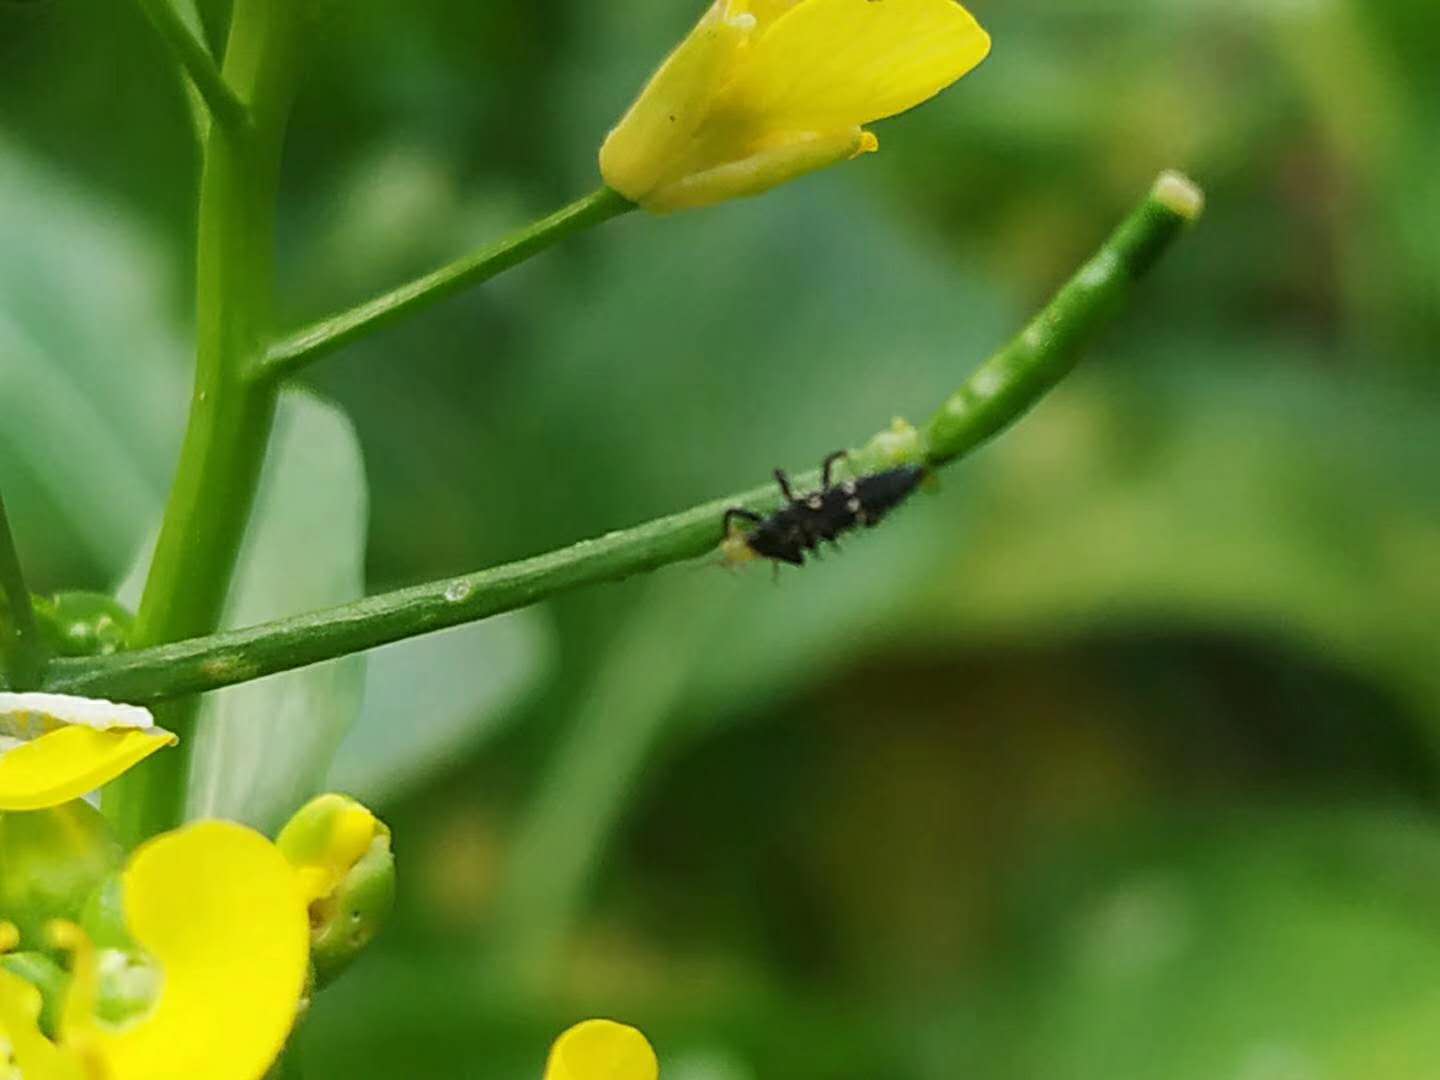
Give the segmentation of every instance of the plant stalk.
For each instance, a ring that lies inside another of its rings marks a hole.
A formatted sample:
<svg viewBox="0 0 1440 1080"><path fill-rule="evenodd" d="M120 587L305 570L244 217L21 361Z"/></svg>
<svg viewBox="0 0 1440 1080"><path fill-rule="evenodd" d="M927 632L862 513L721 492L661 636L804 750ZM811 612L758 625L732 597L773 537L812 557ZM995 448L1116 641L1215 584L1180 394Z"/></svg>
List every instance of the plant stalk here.
<svg viewBox="0 0 1440 1080"><path fill-rule="evenodd" d="M577 233L635 209L635 205L608 187L604 187L493 245L451 263L401 287L299 331L272 346L258 374L260 378L272 381L291 376L321 357L470 286L483 283Z"/></svg>
<svg viewBox="0 0 1440 1080"><path fill-rule="evenodd" d="M630 529L508 565L376 596L355 603L212 636L108 657L52 662L46 684L53 690L112 696L125 701L152 702L245 682L521 608L575 588L613 581L707 554L722 540L722 515L729 506L744 505L763 513L777 508L779 498L772 483ZM1201 192L1182 178L1168 174L1021 335L990 359L942 408L915 443L914 458L937 467L961 457L1020 418L1073 367L1081 353L1116 312L1135 281L1150 269L1202 210ZM795 478L801 487L815 484L812 474Z"/></svg>
<svg viewBox="0 0 1440 1080"><path fill-rule="evenodd" d="M243 131L250 126L250 110L222 75L204 43L186 23L170 0L137 0L140 6L183 68L216 123L234 131Z"/></svg>
<svg viewBox="0 0 1440 1080"><path fill-rule="evenodd" d="M1203 195L1192 182L1176 173L1165 173L1158 179L1151 192L1092 257L1072 277L1024 331L991 358L947 401L925 430L929 464L939 466L964 455L1014 423L1075 367L1084 351L1125 302L1133 283L1149 271L1190 223L1203 212Z"/></svg>
<svg viewBox="0 0 1440 1080"><path fill-rule="evenodd" d="M35 618L31 595L25 579L3 499L0 496L0 589L3 593L5 603L0 606L0 655L4 662L4 673L11 688L18 691L32 690L39 685L43 676L47 658Z"/></svg>
<svg viewBox="0 0 1440 1080"><path fill-rule="evenodd" d="M235 0L223 78L248 110L252 122L244 131L213 123L205 147L200 187L197 262L197 369L187 429L132 639L134 648L146 649L212 632L219 626L257 486L276 407L276 390L246 377L269 342L274 271L274 225L282 142L294 89L300 17L292 0ZM170 703L160 721L181 737L176 749L154 756L105 790L105 805L122 838L131 844L178 824L182 817L198 701L190 697Z"/></svg>

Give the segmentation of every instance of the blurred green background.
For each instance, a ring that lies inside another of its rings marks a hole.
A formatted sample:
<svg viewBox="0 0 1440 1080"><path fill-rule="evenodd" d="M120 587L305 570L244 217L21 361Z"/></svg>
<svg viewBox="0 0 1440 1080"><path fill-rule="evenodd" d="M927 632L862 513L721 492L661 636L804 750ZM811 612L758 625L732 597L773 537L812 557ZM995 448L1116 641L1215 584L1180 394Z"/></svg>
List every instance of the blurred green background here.
<svg viewBox="0 0 1440 1080"><path fill-rule="evenodd" d="M1427 0L974 0L997 45L990 62L937 102L878 128L884 152L751 202L669 219L628 218L319 365L286 410L235 623L392 587L522 557L761 482L775 464L801 468L903 415L918 421L1043 300L1166 166L1185 169L1208 189L1211 209L1079 372L1028 419L878 531L801 574L686 566L446 635L220 696L219 773L199 805L273 822L298 785L339 784L373 801L395 827L403 877L396 923L353 973L317 1001L302 1038L307 1076L533 1078L556 1031L585 1014L626 1018L653 1036L670 1080L939 1080L983 1078L1318 1080L1440 1077L1440 386L1434 369L1440 330L1440 6ZM157 40L126 0L0 0L0 476L36 588L114 587L157 522L187 396L195 152L185 100ZM593 188L598 140L701 5L690 0L416 0L328 6L291 130L281 206L282 319L293 326L403 280Z"/></svg>

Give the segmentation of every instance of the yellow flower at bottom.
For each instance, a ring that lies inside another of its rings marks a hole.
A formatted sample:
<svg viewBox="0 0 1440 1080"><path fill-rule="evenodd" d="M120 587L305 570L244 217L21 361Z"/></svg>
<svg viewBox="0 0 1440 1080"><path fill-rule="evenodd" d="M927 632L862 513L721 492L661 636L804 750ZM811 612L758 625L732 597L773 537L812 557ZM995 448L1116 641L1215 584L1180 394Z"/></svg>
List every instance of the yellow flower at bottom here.
<svg viewBox="0 0 1440 1080"><path fill-rule="evenodd" d="M174 735L155 726L150 713L143 708L65 695L0 692L0 811L30 811L44 809L76 799L106 784L153 753L178 741Z"/></svg>
<svg viewBox="0 0 1440 1080"><path fill-rule="evenodd" d="M569 1029L557 1039L550 1053L543 1080L657 1080L659 1073L658 1061L648 1041L637 1029L608 1020L588 1020Z"/></svg>
<svg viewBox="0 0 1440 1080"><path fill-rule="evenodd" d="M76 926L58 924L55 943L74 955L71 987L62 1010L58 1045L35 1033L38 999L32 987L12 977L0 979L0 1034L7 1035L25 1080L259 1080L279 1054L293 1026L306 979L310 941L306 904L297 872L273 844L249 828L226 822L199 822L151 840L135 851L122 877L123 910L130 935L161 972L161 992L147 1012L122 1026L111 1027L95 1017L99 963L94 949Z"/></svg>
<svg viewBox="0 0 1440 1080"><path fill-rule="evenodd" d="M39 1020L42 1008L41 994L33 985L0 967L0 1077L14 1076L17 1065L23 1067L23 1080L85 1080L85 1075L79 1063L52 1044L40 1031ZM0 924L0 953L7 952L17 944L18 936L10 924Z"/></svg>
<svg viewBox="0 0 1440 1080"><path fill-rule="evenodd" d="M270 841L246 827L226 822L202 822L162 836L137 849L123 876L125 920L135 943L155 959L164 982L159 999L143 1020L118 1031L92 1026L93 1047L115 1080L192 1080L257 1080L279 1054L292 1027L305 982L310 931L294 868Z"/></svg>
<svg viewBox="0 0 1440 1080"><path fill-rule="evenodd" d="M602 147L599 164L607 185L655 212L684 209L760 193L796 177L879 148L877 140L862 126L917 106L968 73L988 55L991 39L956 0L716 0L694 30L665 62Z"/></svg>

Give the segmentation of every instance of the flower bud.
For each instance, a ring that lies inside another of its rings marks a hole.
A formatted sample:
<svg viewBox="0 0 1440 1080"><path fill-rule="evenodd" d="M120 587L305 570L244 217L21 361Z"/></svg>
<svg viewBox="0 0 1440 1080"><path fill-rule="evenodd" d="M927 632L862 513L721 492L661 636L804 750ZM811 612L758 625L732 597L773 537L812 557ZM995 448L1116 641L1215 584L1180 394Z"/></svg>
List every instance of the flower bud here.
<svg viewBox="0 0 1440 1080"><path fill-rule="evenodd" d="M0 921L12 922L19 930L22 944L34 950L48 944L42 930L53 919L76 919L93 891L122 864L123 851L100 813L83 801L72 801L46 810L0 814Z"/></svg>
<svg viewBox="0 0 1440 1080"><path fill-rule="evenodd" d="M295 814L277 837L276 846L297 869L310 914L312 959L317 987L323 987L340 974L370 943L383 926L393 906L395 890L394 862L389 829L361 804L344 796L332 794L317 797Z"/></svg>

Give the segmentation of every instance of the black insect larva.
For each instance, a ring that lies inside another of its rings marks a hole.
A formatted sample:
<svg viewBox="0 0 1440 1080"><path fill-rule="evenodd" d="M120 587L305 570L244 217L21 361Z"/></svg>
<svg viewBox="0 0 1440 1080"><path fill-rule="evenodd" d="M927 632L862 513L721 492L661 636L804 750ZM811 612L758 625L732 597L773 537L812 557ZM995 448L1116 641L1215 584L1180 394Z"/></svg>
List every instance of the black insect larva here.
<svg viewBox="0 0 1440 1080"><path fill-rule="evenodd" d="M784 471L776 469L775 476L787 505L767 518L742 507L729 508L724 515L724 527L733 544L738 544L745 557L760 557L799 566L804 564L807 552L817 550L821 542L832 541L853 528L874 526L913 492L927 474L922 466L909 465L834 484L831 473L836 462L848 456L843 450L827 456L822 467L822 487L817 491L797 498ZM748 531L731 532L732 523L737 520L750 524Z"/></svg>

